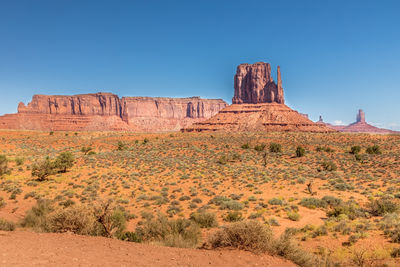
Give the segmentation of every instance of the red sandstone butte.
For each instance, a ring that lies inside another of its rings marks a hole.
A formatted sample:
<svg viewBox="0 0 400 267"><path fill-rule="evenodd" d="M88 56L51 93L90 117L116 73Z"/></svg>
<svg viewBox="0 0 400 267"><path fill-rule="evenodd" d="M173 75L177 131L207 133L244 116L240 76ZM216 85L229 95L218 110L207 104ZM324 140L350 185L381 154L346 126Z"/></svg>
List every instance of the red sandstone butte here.
<svg viewBox="0 0 400 267"><path fill-rule="evenodd" d="M242 64L237 67L237 71L234 80L234 96L232 100L233 104L222 109L219 113L207 120L193 124L192 126L182 129L183 132L222 131L290 131L315 132L333 132L337 131L323 125L312 122L307 116L289 108L284 103L284 97L280 69L279 65L277 72L277 83L274 82L271 73L271 67L269 63L258 62L254 64Z"/></svg>
<svg viewBox="0 0 400 267"><path fill-rule="evenodd" d="M194 123L210 118L228 104L221 99L202 99L198 97L182 98L127 97L120 98L116 95L111 93L97 93L95 94L85 94L69 96L55 95L34 95L31 102L25 106L23 102L18 105L18 113L0 116L0 129L17 129L51 131L127 131L150 132L177 131L183 127L187 127Z"/></svg>
<svg viewBox="0 0 400 267"><path fill-rule="evenodd" d="M356 117L356 122L346 126L342 125L334 125L323 122L322 118L320 115L320 119L317 123L326 125L326 126L341 132L358 133L370 133L387 134L391 134L400 133L398 132L373 126L367 123L365 119L365 114L363 110L359 108L359 110Z"/></svg>

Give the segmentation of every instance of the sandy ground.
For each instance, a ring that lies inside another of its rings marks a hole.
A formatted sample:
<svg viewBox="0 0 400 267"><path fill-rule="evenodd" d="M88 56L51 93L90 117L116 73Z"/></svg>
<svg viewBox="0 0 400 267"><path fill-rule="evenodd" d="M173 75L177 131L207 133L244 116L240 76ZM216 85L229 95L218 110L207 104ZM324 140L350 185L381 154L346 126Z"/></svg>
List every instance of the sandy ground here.
<svg viewBox="0 0 400 267"><path fill-rule="evenodd" d="M296 265L283 259L266 255L256 255L245 251L229 250L212 250L186 249L163 247L152 245L133 243L99 237L92 237L80 236L72 234L59 234L37 233L26 231L4 232L0 232L0 266L121 266L278 266L296 266Z"/></svg>

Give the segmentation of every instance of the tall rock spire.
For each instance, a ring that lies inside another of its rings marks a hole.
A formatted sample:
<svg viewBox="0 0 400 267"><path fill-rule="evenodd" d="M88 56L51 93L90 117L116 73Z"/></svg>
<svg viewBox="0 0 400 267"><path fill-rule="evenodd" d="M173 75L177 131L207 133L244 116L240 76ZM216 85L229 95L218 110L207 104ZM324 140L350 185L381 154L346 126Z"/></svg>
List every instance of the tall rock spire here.
<svg viewBox="0 0 400 267"><path fill-rule="evenodd" d="M359 111L357 115L356 121L359 122L365 123L365 114L363 110L361 109L359 109Z"/></svg>
<svg viewBox="0 0 400 267"><path fill-rule="evenodd" d="M284 95L283 90L281 77L280 66L278 66L277 69L277 89L276 102L279 103L284 104Z"/></svg>

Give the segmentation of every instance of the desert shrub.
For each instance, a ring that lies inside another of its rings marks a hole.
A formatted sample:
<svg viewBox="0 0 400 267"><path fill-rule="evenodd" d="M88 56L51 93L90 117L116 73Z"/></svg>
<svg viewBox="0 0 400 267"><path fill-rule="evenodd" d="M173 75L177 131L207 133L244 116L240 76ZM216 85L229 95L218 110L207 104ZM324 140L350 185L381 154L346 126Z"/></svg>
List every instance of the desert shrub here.
<svg viewBox="0 0 400 267"><path fill-rule="evenodd" d="M350 153L355 155L361 152L361 147L359 146L352 146L350 150Z"/></svg>
<svg viewBox="0 0 400 267"><path fill-rule="evenodd" d="M377 145L373 145L375 146L371 146L366 149L366 153L371 154L382 154L382 152L379 146Z"/></svg>
<svg viewBox="0 0 400 267"><path fill-rule="evenodd" d="M81 148L81 152L85 154L83 155L87 155L91 152L94 152L92 151L93 149L93 148L89 146L87 147L86 148L85 146Z"/></svg>
<svg viewBox="0 0 400 267"><path fill-rule="evenodd" d="M338 205L333 207L332 209L327 212L327 216L330 217L338 217L342 215L346 215L349 219L353 220L360 217L365 217L365 213L358 205L358 204L353 201L349 201L347 202L343 202Z"/></svg>
<svg viewBox="0 0 400 267"><path fill-rule="evenodd" d="M54 162L54 166L58 173L59 172L64 173L68 170L67 169L72 167L74 163L75 160L73 154L70 152L61 152L57 157Z"/></svg>
<svg viewBox="0 0 400 267"><path fill-rule="evenodd" d="M107 237L112 237L114 236L119 238L123 233L126 227L126 219L125 214L120 208L116 207L112 200L106 201L101 201L94 207L93 214L97 223L98 230L98 234Z"/></svg>
<svg viewBox="0 0 400 267"><path fill-rule="evenodd" d="M224 210L225 209L234 210L239 211L237 210L242 210L244 208L244 204L240 202L233 200L229 200L221 203L220 208L220 209Z"/></svg>
<svg viewBox="0 0 400 267"><path fill-rule="evenodd" d="M253 148L257 151L263 151L265 149L266 145L264 144L259 144L257 145Z"/></svg>
<svg viewBox="0 0 400 267"><path fill-rule="evenodd" d="M217 227L218 225L217 219L216 218L216 214L203 211L204 212L196 212L191 214L190 219L200 225L201 228L208 228Z"/></svg>
<svg viewBox="0 0 400 267"><path fill-rule="evenodd" d="M67 208L59 209L49 214L46 220L46 230L49 232L55 232L59 233L66 232L71 232L76 234L85 235L89 235L94 233L96 221L92 211L89 207L74 205Z"/></svg>
<svg viewBox="0 0 400 267"><path fill-rule="evenodd" d="M303 157L305 154L305 149L303 147L299 146L296 148L296 156L299 157Z"/></svg>
<svg viewBox="0 0 400 267"><path fill-rule="evenodd" d="M288 214L287 214L289 219L293 221L299 221L300 219L300 214L296 212L288 212Z"/></svg>
<svg viewBox="0 0 400 267"><path fill-rule="evenodd" d="M250 147L248 143L244 144L240 147L243 149L249 149Z"/></svg>
<svg viewBox="0 0 400 267"><path fill-rule="evenodd" d="M17 166L19 166L23 165L24 161L24 158L18 157L16 158L14 159L16 160L14 160Z"/></svg>
<svg viewBox="0 0 400 267"><path fill-rule="evenodd" d="M184 219L168 220L166 216L159 215L156 219L147 220L140 226L135 230L141 240L148 242L152 241L159 242L165 246L178 247L196 247L199 241L201 232L200 233L200 228L197 223Z"/></svg>
<svg viewBox="0 0 400 267"><path fill-rule="evenodd" d="M0 177L3 176L3 175L8 173L8 160L6 156L4 155L0 155Z"/></svg>
<svg viewBox="0 0 400 267"><path fill-rule="evenodd" d="M14 231L16 227L15 223L0 218L0 231Z"/></svg>
<svg viewBox="0 0 400 267"><path fill-rule="evenodd" d="M122 151L127 149L127 145L123 142L122 141L118 141L117 145L117 149L118 151Z"/></svg>
<svg viewBox="0 0 400 267"><path fill-rule="evenodd" d="M319 208L323 208L327 207L327 203L326 201L311 197L309 198L305 198L301 199L300 203L298 203L302 206L312 209Z"/></svg>
<svg viewBox="0 0 400 267"><path fill-rule="evenodd" d="M317 152L326 152L331 153L335 151L331 148L329 147L324 147L318 146L316 149Z"/></svg>
<svg viewBox="0 0 400 267"><path fill-rule="evenodd" d="M332 196L327 195L329 196L324 196L321 200L325 202L329 205L332 206L336 206L341 204L342 202L343 201L339 198Z"/></svg>
<svg viewBox="0 0 400 267"><path fill-rule="evenodd" d="M6 203L3 198L4 197L0 197L0 209L6 205Z"/></svg>
<svg viewBox="0 0 400 267"><path fill-rule="evenodd" d="M335 171L337 170L337 166L334 162L330 161L324 161L322 164L323 169L326 171Z"/></svg>
<svg viewBox="0 0 400 267"><path fill-rule="evenodd" d="M43 181L49 178L47 177L56 173L56 170L55 165L53 161L51 161L49 157L46 157L45 160L41 161L42 162L35 163L32 165L31 172L32 176L37 178L38 181Z"/></svg>
<svg viewBox="0 0 400 267"><path fill-rule="evenodd" d="M244 220L246 221L237 222L229 224L224 226L219 230L215 232L210 236L208 241L212 248L229 247L256 252L265 252L271 247L272 239L272 232L269 227L257 221L251 220Z"/></svg>
<svg viewBox="0 0 400 267"><path fill-rule="evenodd" d="M227 156L226 155L222 155L219 159L218 157L217 163L222 164L220 165L224 165L227 164L228 160Z"/></svg>
<svg viewBox="0 0 400 267"><path fill-rule="evenodd" d="M389 198L381 198L379 199L375 199L370 201L368 205L368 210L372 215L376 216L380 216L384 215L388 213L392 213L398 211L400 206L393 200Z"/></svg>
<svg viewBox="0 0 400 267"><path fill-rule="evenodd" d="M143 241L136 232L127 231L123 233L120 237L120 239L126 241L130 242L134 242L139 243Z"/></svg>
<svg viewBox="0 0 400 267"><path fill-rule="evenodd" d="M391 252L391 254L390 254L392 258L399 258L400 256L400 248L394 248Z"/></svg>
<svg viewBox="0 0 400 267"><path fill-rule="evenodd" d="M273 198L271 199L267 202L271 205L276 205L283 206L285 203L285 201L281 199L277 198Z"/></svg>
<svg viewBox="0 0 400 267"><path fill-rule="evenodd" d="M225 215L223 219L225 220L223 221L231 222L235 222L243 220L243 217L241 212L237 211L231 211L229 212Z"/></svg>
<svg viewBox="0 0 400 267"><path fill-rule="evenodd" d="M319 258L313 254L305 251L297 244L293 237L295 233L292 228L288 228L279 238L279 239L274 242L273 247L273 254L276 254L290 260L298 265L303 267L314 266L332 266L329 259L327 257L323 257Z"/></svg>
<svg viewBox="0 0 400 267"><path fill-rule="evenodd" d="M269 151L273 153L278 153L282 152L282 148L281 144L275 143L271 143L269 147Z"/></svg>
<svg viewBox="0 0 400 267"><path fill-rule="evenodd" d="M27 212L21 223L22 227L29 227L34 229L38 231L45 231L47 228L47 219L50 213L54 211L53 201L46 199L38 199L36 204Z"/></svg>

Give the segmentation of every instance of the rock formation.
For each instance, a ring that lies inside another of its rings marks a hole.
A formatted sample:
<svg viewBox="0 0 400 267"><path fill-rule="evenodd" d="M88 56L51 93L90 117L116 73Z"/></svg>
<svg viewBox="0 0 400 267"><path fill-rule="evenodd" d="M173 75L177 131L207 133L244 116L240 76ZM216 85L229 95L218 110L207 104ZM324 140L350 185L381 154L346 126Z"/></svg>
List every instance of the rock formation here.
<svg viewBox="0 0 400 267"><path fill-rule="evenodd" d="M398 132L386 129L379 128L371 125L366 122L365 118L365 114L363 110L359 108L359 110L356 117L356 122L353 123L347 126L339 125L333 125L326 123L323 122L326 126L341 132L366 133L376 133L385 134L398 133Z"/></svg>
<svg viewBox="0 0 400 267"><path fill-rule="evenodd" d="M213 99L202 99L198 97L184 98L162 98L140 97L124 97L120 99L117 95L109 93L99 93L68 96L34 95L31 102L25 106L23 102L18 105L18 113L5 115L0 117L0 129L19 129L52 131L109 130L138 131L145 132L174 131L211 117L227 105L223 100Z"/></svg>
<svg viewBox="0 0 400 267"><path fill-rule="evenodd" d="M269 63L260 62L253 64L242 64L237 67L237 71L234 80L234 96L232 100L232 104L240 104L245 103L249 104L268 103L275 103L284 104L284 98L281 77L280 68L278 65L277 76L277 85L273 80L271 73L271 67Z"/></svg>
<svg viewBox="0 0 400 267"><path fill-rule="evenodd" d="M284 104L284 97L280 69L278 66L277 81L277 85L273 80L271 74L271 66L267 63L259 62L254 64L242 64L237 67L237 71L234 80L234 96L232 100L232 105L226 107L210 119L194 124L181 130L185 132L220 131L296 131L319 132L336 132L322 124L318 124L311 121L305 115L291 109Z"/></svg>

